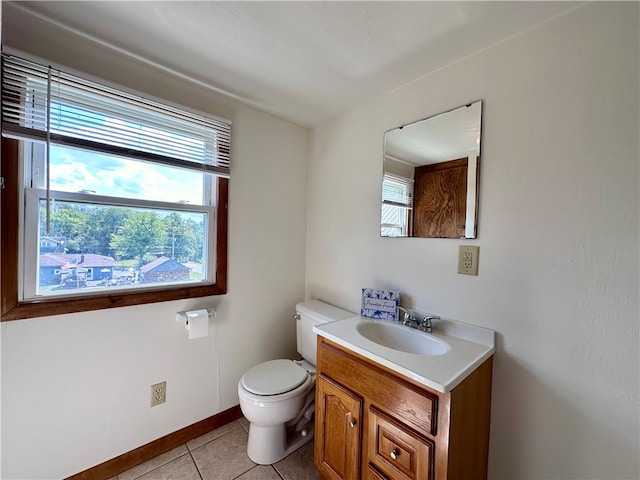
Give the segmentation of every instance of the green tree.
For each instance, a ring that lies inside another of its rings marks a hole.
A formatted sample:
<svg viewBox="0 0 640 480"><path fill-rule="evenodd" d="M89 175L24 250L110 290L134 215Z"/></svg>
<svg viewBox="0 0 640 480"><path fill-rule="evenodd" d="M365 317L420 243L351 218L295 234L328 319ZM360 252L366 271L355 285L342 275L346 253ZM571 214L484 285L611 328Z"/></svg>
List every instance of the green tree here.
<svg viewBox="0 0 640 480"><path fill-rule="evenodd" d="M159 218L157 214L153 212L138 211L131 214L126 220L120 229L112 237L110 246L114 249L117 257L123 259L137 259L141 267L144 255L161 245L165 238L165 230L163 222Z"/></svg>
<svg viewBox="0 0 640 480"><path fill-rule="evenodd" d="M85 252L93 253L113 257L117 256L115 250L111 245L112 238L124 225L127 219L131 215L131 211L124 208L112 207L93 207L88 212L87 224L91 226L85 237L83 246Z"/></svg>
<svg viewBox="0 0 640 480"><path fill-rule="evenodd" d="M88 227L86 211L81 207L65 203L55 203L50 210L50 229L49 236L65 237L66 241L66 253L83 253L83 244ZM46 210L41 208L40 236L47 236L46 231Z"/></svg>
<svg viewBox="0 0 640 480"><path fill-rule="evenodd" d="M196 237L188 219L186 220L178 213L175 212L163 219L166 233L165 246L166 255L177 261L182 262L188 261L193 259L196 251Z"/></svg>
<svg viewBox="0 0 640 480"><path fill-rule="evenodd" d="M205 243L205 225L204 220L197 222L190 218L187 219L187 223L193 235L194 239L194 252L192 260L198 263L202 263L203 259Z"/></svg>

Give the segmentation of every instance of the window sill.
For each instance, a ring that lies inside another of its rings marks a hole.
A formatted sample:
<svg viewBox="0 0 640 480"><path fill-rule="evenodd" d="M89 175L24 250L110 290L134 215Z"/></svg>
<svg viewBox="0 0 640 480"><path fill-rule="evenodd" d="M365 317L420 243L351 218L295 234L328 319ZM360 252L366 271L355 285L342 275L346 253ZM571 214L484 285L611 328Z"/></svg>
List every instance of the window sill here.
<svg viewBox="0 0 640 480"><path fill-rule="evenodd" d="M112 294L95 296L84 296L80 298L52 299L16 303L14 307L3 313L1 321L8 321L55 315L75 313L138 305L183 299L226 294L226 290L217 285L187 287L164 290Z"/></svg>

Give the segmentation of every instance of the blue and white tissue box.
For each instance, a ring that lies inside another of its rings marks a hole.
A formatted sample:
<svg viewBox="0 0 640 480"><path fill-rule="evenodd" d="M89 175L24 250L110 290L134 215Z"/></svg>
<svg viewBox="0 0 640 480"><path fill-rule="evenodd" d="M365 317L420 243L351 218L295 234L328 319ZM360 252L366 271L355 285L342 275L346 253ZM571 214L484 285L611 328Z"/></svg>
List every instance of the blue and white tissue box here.
<svg viewBox="0 0 640 480"><path fill-rule="evenodd" d="M398 311L400 296L399 292L395 291L390 291L378 290L367 288L363 288L362 293L361 316L372 318L382 319L398 321Z"/></svg>

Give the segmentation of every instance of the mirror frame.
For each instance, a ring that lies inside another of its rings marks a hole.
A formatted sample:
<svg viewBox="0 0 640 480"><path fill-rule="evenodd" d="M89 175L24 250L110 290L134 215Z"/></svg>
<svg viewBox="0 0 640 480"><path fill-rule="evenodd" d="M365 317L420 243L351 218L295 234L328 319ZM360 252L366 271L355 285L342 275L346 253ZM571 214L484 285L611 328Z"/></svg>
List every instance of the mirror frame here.
<svg viewBox="0 0 640 480"><path fill-rule="evenodd" d="M477 100L446 111L385 131L383 139L383 171L381 200L380 237L399 238L439 238L476 239L478 232L479 190L482 135L482 120L483 100ZM397 234L390 233L394 228Z"/></svg>

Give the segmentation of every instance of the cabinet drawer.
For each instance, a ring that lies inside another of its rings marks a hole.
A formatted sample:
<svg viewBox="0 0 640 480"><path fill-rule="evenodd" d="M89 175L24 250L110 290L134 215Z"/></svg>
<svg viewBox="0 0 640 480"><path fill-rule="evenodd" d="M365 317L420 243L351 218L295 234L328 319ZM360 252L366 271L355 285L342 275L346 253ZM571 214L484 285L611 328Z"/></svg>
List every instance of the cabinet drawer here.
<svg viewBox="0 0 640 480"><path fill-rule="evenodd" d="M377 468L382 473L390 478L396 479L419 480L433 480L434 444L431 440L419 435L400 424L372 406L368 413L368 429L367 454L368 462Z"/></svg>
<svg viewBox="0 0 640 480"><path fill-rule="evenodd" d="M366 473L365 479L368 480L389 480L389 479L376 469L373 465L369 464Z"/></svg>
<svg viewBox="0 0 640 480"><path fill-rule="evenodd" d="M325 343L318 336L318 349L317 370L323 372L338 382L358 392L364 397L371 399L372 403L383 405L388 414L402 421L421 434L436 435L437 395L421 389L366 362L330 344Z"/></svg>

